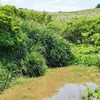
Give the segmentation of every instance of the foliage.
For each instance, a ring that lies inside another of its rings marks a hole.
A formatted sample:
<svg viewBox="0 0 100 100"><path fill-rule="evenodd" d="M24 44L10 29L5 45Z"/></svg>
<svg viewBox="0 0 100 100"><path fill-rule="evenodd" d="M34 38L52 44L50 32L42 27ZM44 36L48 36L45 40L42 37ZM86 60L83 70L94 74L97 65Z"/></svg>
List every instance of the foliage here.
<svg viewBox="0 0 100 100"><path fill-rule="evenodd" d="M26 69L25 68L26 72L26 74L27 72L30 77L35 76L45 75L44 74L44 73L47 67L45 61L45 60L41 54L38 53L40 52L33 52L29 54L28 57L27 65L25 65Z"/></svg>
<svg viewBox="0 0 100 100"><path fill-rule="evenodd" d="M48 29L51 29L55 31L56 32L58 32L56 33L62 35L63 32L66 28L66 23L61 20L52 20L47 26Z"/></svg>
<svg viewBox="0 0 100 100"><path fill-rule="evenodd" d="M84 18L76 19L72 20L72 21L67 23L67 26L63 34L64 34L64 37L70 41L74 43L78 43L82 44L83 43L88 44L92 44L98 46L100 45L99 42L100 44L100 37L99 39L100 35L99 37L100 33L100 23L99 25L100 21L100 18L87 19L83 17Z"/></svg>
<svg viewBox="0 0 100 100"><path fill-rule="evenodd" d="M52 20L52 16L46 12L45 11L43 12L38 12L33 10L29 10L31 11L28 11L28 20L30 20L34 22L35 22L46 25Z"/></svg>
<svg viewBox="0 0 100 100"><path fill-rule="evenodd" d="M90 66L93 65L99 66L100 64L99 48L98 46L98 48L94 46L88 44L74 45L72 43L71 48L71 49L74 55L74 60L73 58L72 65L73 63L76 64L81 64Z"/></svg>
<svg viewBox="0 0 100 100"><path fill-rule="evenodd" d="M3 67L1 63L0 64L0 93L6 88L8 87L10 82L11 82L12 78L12 73L7 72L4 68L3 70Z"/></svg>
<svg viewBox="0 0 100 100"><path fill-rule="evenodd" d="M100 100L100 89L96 89L94 90L89 87L87 87L85 92L83 96L83 99L88 100Z"/></svg>
<svg viewBox="0 0 100 100"><path fill-rule="evenodd" d="M100 8L100 4L97 4L96 8Z"/></svg>
<svg viewBox="0 0 100 100"><path fill-rule="evenodd" d="M76 19L74 15L74 20L69 20L73 18L71 18L70 17L68 21L64 19L68 19L66 18L62 15L62 17L58 12L58 17L52 13L42 12L33 11L33 10L18 9L14 6L6 5L4 6L0 6L0 60L2 67L0 67L0 92L4 89L9 86L9 84L13 78L19 75L24 75L30 77L44 75L45 71L48 67L56 67L65 66L71 63L72 64L73 64L95 65L100 66L100 55L99 57L100 49L100 17L92 18L87 19L86 17L79 18L78 16ZM83 44L81 45L76 45L75 47L74 43L79 44ZM73 43L73 44L69 43L69 41ZM72 15L75 13L71 13Z"/></svg>
<svg viewBox="0 0 100 100"><path fill-rule="evenodd" d="M51 67L55 67L64 66L68 65L69 61L71 61L71 60L73 56L73 54L72 54L70 49L69 42L62 38L58 35L56 34L58 33L54 33L56 32L52 30L47 28L41 29L41 27L40 27L36 24L30 23L25 24L25 22L22 27L23 27L23 31L26 31L28 35L28 36L31 40L32 41L30 42L34 44L29 44L30 45L38 44L41 48L38 48L42 54L42 56L43 54L47 62L47 66L48 65ZM27 31L27 27L29 27L29 31ZM37 28L36 25L38 26ZM32 47L33 49L33 46Z"/></svg>
<svg viewBox="0 0 100 100"><path fill-rule="evenodd" d="M44 52L47 62L47 64L51 67L55 67L64 66L68 65L69 61L71 61L71 60L73 56L71 52L70 47L68 41L67 41L60 37L55 34L57 33L54 33L54 31L46 29L46 30L43 31L41 35L40 39L42 43L45 47L45 52Z"/></svg>
<svg viewBox="0 0 100 100"><path fill-rule="evenodd" d="M17 48L16 47L21 41L21 37L22 33L21 35L20 23L19 25L20 21L18 18L13 18L15 19L14 21L12 16L8 16L6 15L2 12L0 12L0 34L1 32L0 37L0 48L4 47L5 49L5 47L15 49L13 48Z"/></svg>
<svg viewBox="0 0 100 100"><path fill-rule="evenodd" d="M18 10L15 6L7 5L3 6L0 6L0 11L2 11L5 15L15 17L19 17L25 19L27 18L27 12L22 10ZM9 13L8 14L8 12L9 12Z"/></svg>

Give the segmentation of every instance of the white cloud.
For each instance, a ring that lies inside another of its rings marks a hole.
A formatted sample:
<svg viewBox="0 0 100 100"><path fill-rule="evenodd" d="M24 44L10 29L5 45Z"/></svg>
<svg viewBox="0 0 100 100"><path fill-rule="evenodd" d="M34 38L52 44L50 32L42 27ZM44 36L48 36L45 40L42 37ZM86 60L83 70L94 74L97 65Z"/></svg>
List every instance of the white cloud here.
<svg viewBox="0 0 100 100"><path fill-rule="evenodd" d="M2 2L3 6L5 4L9 4L14 5L18 7L24 8L33 9L41 11L46 10L44 11L49 11L53 12L58 11L69 11L80 10L79 1L80 0L2 0L1 4Z"/></svg>
<svg viewBox="0 0 100 100"><path fill-rule="evenodd" d="M79 3L80 0L66 0L67 3Z"/></svg>
<svg viewBox="0 0 100 100"><path fill-rule="evenodd" d="M80 8L79 4L79 0L50 0L48 3L47 0L45 0L45 2L41 2L41 1L42 1L44 0L39 0L40 2L39 4L38 2L37 2L33 4L33 8L37 10L41 10L50 11L55 11L53 12L58 11L70 11L79 10Z"/></svg>
<svg viewBox="0 0 100 100"><path fill-rule="evenodd" d="M4 4L10 1L11 0L1 0L1 3Z"/></svg>

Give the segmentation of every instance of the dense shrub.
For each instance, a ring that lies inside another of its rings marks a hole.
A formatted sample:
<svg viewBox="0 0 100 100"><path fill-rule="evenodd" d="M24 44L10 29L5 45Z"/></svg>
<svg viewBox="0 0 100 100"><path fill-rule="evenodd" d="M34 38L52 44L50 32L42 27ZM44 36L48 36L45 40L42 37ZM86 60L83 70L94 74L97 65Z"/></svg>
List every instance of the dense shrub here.
<svg viewBox="0 0 100 100"><path fill-rule="evenodd" d="M18 9L14 6L8 5L4 5L6 6L0 6L0 11L2 11L5 15L9 16L18 17L25 19L28 17L26 16L28 16L26 11L24 10L20 10Z"/></svg>
<svg viewBox="0 0 100 100"><path fill-rule="evenodd" d="M89 55L79 54L75 56L75 62L74 60L75 64L79 64L88 65L89 66L94 65L98 66L98 62L100 59L97 55Z"/></svg>
<svg viewBox="0 0 100 100"><path fill-rule="evenodd" d="M21 36L22 36L20 25L20 21L17 17L15 18L11 17L13 16L8 16L6 15L2 12L0 12L0 34L1 32L0 37L0 48L4 47L5 49L5 47L8 48L15 49L18 44L20 44L21 40Z"/></svg>
<svg viewBox="0 0 100 100"><path fill-rule="evenodd" d="M11 81L12 77L11 73L9 73L5 70L1 64L0 62L0 93L6 88L8 87Z"/></svg>
<svg viewBox="0 0 100 100"><path fill-rule="evenodd" d="M90 66L93 65L99 66L100 64L99 48L97 48L94 46L88 44L87 46L87 44L75 45L72 44L71 48L74 55L74 60L73 58L72 64L81 64Z"/></svg>
<svg viewBox="0 0 100 100"><path fill-rule="evenodd" d="M86 19L88 18L81 18L79 19L75 19L70 22L68 22L67 26L64 32L64 37L70 41L74 43L78 43L82 44L83 43L88 44L92 44L98 46L100 45L100 18Z"/></svg>
<svg viewBox="0 0 100 100"><path fill-rule="evenodd" d="M20 18L15 16L14 18L14 16L6 15L7 14L3 11L0 11L0 60L1 62L4 66L7 71L11 72L15 71L14 72L18 73L21 69L22 68L18 66L20 66L20 60L23 59L24 59L26 51L25 51L26 49L24 45L25 40L24 37L25 39L24 33L23 35L20 27ZM12 6L8 6L8 8L10 7ZM10 8L9 10L11 10Z"/></svg>
<svg viewBox="0 0 100 100"><path fill-rule="evenodd" d="M71 52L70 47L68 41L67 41L62 38L58 36L57 35L53 30L45 29L41 34L40 40L42 43L44 47L45 45L45 52L44 52L47 62L48 65L52 67L56 67L69 65L68 64L70 60L71 62L71 60L73 56Z"/></svg>
<svg viewBox="0 0 100 100"><path fill-rule="evenodd" d="M49 24L48 22L47 28L50 29L54 30L54 31L58 33L56 34L59 34L63 36L62 32L63 34L63 32L66 28L66 23L61 20L52 20L52 22L51 20Z"/></svg>
<svg viewBox="0 0 100 100"><path fill-rule="evenodd" d="M23 68L25 68L23 70L23 74L25 74L25 72L28 76L32 77L33 76L39 76L44 75L46 68L47 68L45 60L43 56L38 52L31 52L28 56L28 60L26 64Z"/></svg>
<svg viewBox="0 0 100 100"><path fill-rule="evenodd" d="M46 25L52 20L52 18L51 14L49 14L46 12L45 11L40 13L41 12L33 11L35 10L31 10L29 11L28 12L28 20L30 20L34 22L35 22Z"/></svg>
<svg viewBox="0 0 100 100"><path fill-rule="evenodd" d="M42 49L41 47L40 51L45 58L47 62L47 65L51 67L55 67L64 66L68 65L68 62L72 59L73 55L72 55L68 41L67 41L59 36L58 37L57 33L54 33L56 32L50 29L45 28L41 28L39 25L35 24L31 23L32 24L28 23L26 24L24 23L23 22L22 28L25 33L25 29L28 36L31 40L31 44L33 45L36 44L41 45ZM28 30L27 27L29 27L29 31L26 30ZM37 27L35 26L37 25Z"/></svg>

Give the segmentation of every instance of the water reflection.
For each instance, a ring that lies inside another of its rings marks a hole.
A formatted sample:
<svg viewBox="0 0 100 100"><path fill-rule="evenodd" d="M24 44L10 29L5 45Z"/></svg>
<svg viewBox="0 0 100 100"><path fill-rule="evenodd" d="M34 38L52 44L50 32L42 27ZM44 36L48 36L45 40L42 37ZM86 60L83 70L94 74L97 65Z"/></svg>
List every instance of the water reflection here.
<svg viewBox="0 0 100 100"><path fill-rule="evenodd" d="M87 82L88 83L80 84L68 84L63 87L59 89L57 95L56 95L51 98L45 99L46 100L82 100L82 94L84 93L86 86L88 86L92 88L93 89L98 88L98 87L95 83Z"/></svg>

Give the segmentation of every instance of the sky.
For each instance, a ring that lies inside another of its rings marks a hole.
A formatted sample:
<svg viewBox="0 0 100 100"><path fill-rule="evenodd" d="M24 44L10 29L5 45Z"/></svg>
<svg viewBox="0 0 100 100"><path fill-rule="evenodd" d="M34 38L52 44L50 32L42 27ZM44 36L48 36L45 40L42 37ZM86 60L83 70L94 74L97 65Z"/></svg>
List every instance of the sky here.
<svg viewBox="0 0 100 100"><path fill-rule="evenodd" d="M75 11L87 9L95 8L98 3L100 3L100 0L0 0L1 5L5 5L7 4L16 6L18 8L22 8L33 9L39 11L43 11L54 12L63 11L67 12L71 11Z"/></svg>

